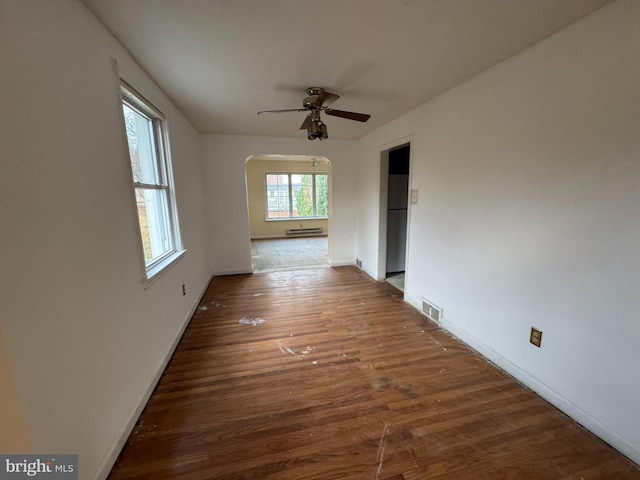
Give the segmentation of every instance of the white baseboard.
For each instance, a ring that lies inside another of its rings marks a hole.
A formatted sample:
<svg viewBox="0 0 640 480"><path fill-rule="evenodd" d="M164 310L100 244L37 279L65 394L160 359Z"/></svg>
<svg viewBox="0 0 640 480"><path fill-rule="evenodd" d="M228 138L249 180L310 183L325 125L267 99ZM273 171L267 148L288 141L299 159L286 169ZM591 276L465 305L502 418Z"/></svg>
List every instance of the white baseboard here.
<svg viewBox="0 0 640 480"><path fill-rule="evenodd" d="M214 275L211 275L209 279L204 285L193 307L184 319L170 348L160 363L156 372L146 390L144 395L123 430L119 438L114 442L101 463L97 471L96 480L105 480L110 473L121 451L134 428L148 401L156 386L164 372L188 325L203 297Z"/></svg>
<svg viewBox="0 0 640 480"><path fill-rule="evenodd" d="M359 268L359 269L374 280L379 281L380 281L373 272L372 272L363 265L363 266ZM348 265L357 266L355 262L356 261L353 262L348 264ZM385 278L381 279L384 280L384 279Z"/></svg>
<svg viewBox="0 0 640 480"><path fill-rule="evenodd" d="M612 428L578 406L518 366L496 352L453 324L449 322L444 318L440 326L526 386L531 389L547 401L617 450L635 462L640 464L640 448L631 441Z"/></svg>
<svg viewBox="0 0 640 480"><path fill-rule="evenodd" d="M275 239L286 238L285 234L283 233L284 234L266 235L256 235L251 237L251 240L270 239Z"/></svg>
<svg viewBox="0 0 640 480"><path fill-rule="evenodd" d="M253 269L241 269L237 270L233 269L231 270L220 270L214 271L214 276L238 275L241 274L251 274L253 273Z"/></svg>
<svg viewBox="0 0 640 480"><path fill-rule="evenodd" d="M452 323L443 318L439 325L445 330L526 386L591 432L636 463L640 464L640 447L608 425L604 423L569 400L518 366ZM417 300L405 297L405 301L421 312L421 302Z"/></svg>
<svg viewBox="0 0 640 480"><path fill-rule="evenodd" d="M328 235L327 233L313 234L302 235L288 236L284 234L268 235L256 235L251 237L251 240L272 239L282 239L299 238L322 237L327 237Z"/></svg>
<svg viewBox="0 0 640 480"><path fill-rule="evenodd" d="M329 260L329 265L332 267L338 267L351 266L355 266L355 263L353 262L334 262Z"/></svg>

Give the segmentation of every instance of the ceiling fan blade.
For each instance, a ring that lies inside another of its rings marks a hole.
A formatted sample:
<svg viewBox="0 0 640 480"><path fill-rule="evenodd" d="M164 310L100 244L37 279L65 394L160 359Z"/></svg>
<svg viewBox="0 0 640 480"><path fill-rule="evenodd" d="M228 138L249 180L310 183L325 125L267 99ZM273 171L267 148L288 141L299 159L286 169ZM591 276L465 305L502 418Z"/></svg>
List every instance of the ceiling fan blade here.
<svg viewBox="0 0 640 480"><path fill-rule="evenodd" d="M305 119L300 127L300 130L305 130L311 124L312 120L312 114L309 114Z"/></svg>
<svg viewBox="0 0 640 480"><path fill-rule="evenodd" d="M357 121L362 122L366 122L372 115L366 114L358 113L339 110L333 109L328 109L328 108L323 111L328 115L330 115L348 119Z"/></svg>
<svg viewBox="0 0 640 480"><path fill-rule="evenodd" d="M303 112L307 110L305 109L282 109L284 110L279 110L261 111L257 112L258 115L269 114L277 113L292 112Z"/></svg>

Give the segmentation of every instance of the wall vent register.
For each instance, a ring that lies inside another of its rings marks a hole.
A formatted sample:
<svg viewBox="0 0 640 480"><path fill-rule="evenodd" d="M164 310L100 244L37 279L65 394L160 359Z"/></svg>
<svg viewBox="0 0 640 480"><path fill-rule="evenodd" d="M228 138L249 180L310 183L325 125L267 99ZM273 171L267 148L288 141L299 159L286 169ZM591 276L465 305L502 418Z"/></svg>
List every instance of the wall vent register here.
<svg viewBox="0 0 640 480"><path fill-rule="evenodd" d="M423 298L422 303L422 311L428 318L436 323L440 323L443 315L443 310L431 302Z"/></svg>

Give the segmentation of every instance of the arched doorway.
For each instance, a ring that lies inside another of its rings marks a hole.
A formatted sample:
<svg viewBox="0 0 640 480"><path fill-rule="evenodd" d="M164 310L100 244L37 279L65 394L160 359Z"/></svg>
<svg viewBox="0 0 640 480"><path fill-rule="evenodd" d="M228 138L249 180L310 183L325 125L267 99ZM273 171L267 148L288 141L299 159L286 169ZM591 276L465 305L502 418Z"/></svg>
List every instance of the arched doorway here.
<svg viewBox="0 0 640 480"><path fill-rule="evenodd" d="M331 163L326 157L303 155L253 155L247 158L245 168L253 273L312 268L329 267L330 230L329 226L331 187Z"/></svg>

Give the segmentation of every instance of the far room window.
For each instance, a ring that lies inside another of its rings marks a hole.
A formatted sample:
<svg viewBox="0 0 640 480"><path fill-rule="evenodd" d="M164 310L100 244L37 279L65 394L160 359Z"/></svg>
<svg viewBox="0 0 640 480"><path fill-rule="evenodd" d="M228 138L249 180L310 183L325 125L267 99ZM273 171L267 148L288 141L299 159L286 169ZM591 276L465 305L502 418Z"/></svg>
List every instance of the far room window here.
<svg viewBox="0 0 640 480"><path fill-rule="evenodd" d="M316 173L265 173L266 209L266 220L274 220L308 218L328 218L328 175Z"/></svg>
<svg viewBox="0 0 640 480"><path fill-rule="evenodd" d="M157 274L182 253L173 188L164 114L154 106L123 82L121 91L123 111L127 137L137 212L147 280Z"/></svg>

